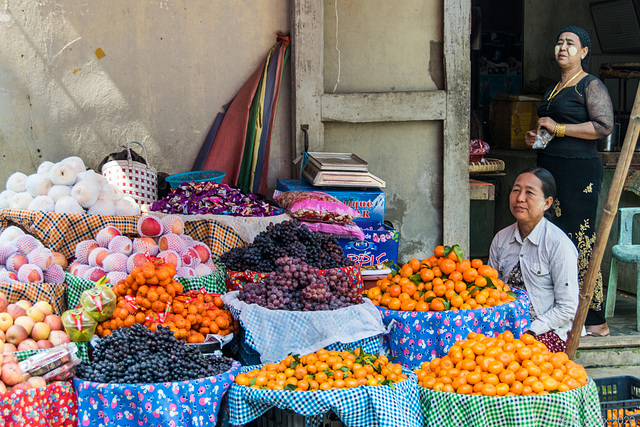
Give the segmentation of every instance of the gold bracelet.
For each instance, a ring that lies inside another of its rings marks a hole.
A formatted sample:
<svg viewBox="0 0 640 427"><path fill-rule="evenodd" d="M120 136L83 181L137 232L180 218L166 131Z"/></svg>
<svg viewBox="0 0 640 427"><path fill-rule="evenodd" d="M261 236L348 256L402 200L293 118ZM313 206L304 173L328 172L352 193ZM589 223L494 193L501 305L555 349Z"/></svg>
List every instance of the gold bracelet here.
<svg viewBox="0 0 640 427"><path fill-rule="evenodd" d="M564 137L565 135L565 124L563 124L557 123L554 130L554 135L557 137Z"/></svg>

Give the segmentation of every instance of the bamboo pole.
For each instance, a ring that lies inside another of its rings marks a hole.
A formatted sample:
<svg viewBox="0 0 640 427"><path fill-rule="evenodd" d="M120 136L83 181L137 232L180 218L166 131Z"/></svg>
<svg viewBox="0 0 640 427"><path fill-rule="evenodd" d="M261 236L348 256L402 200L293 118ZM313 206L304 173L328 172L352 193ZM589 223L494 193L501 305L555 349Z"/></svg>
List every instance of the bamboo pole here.
<svg viewBox="0 0 640 427"><path fill-rule="evenodd" d="M632 158L637 140L640 133L640 85L637 91L632 110L629 123L625 137L601 219L589 264L579 296L579 305L568 340L566 353L573 359L579 344L582 330L587 314L598 274L610 232L611 227L618 209L618 204L622 190Z"/></svg>

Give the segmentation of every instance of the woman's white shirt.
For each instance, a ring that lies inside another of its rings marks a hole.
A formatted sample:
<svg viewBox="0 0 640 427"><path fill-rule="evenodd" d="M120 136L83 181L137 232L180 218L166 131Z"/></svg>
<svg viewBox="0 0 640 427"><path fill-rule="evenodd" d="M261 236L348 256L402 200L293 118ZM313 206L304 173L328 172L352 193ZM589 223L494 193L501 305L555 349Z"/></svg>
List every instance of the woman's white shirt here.
<svg viewBox="0 0 640 427"><path fill-rule="evenodd" d="M528 328L538 335L552 330L562 339L566 341L568 332L571 328L578 306L578 252L575 246L564 232L545 218L543 218L523 241L516 223L500 231L493 239L490 250L489 265L498 270L500 279L506 283L510 273L519 261L525 286L537 317Z"/></svg>

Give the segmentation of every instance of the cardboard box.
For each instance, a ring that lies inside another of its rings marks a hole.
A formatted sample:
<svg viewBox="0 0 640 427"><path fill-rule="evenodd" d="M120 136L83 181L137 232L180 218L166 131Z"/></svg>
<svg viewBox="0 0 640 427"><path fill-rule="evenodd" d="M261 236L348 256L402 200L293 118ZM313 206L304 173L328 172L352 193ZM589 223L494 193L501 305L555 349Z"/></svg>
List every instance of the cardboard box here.
<svg viewBox="0 0 640 427"><path fill-rule="evenodd" d="M357 224L363 229L365 240L359 240L346 238L338 239L338 242L343 249L346 256L364 266L370 266L382 263L391 260L397 263L398 253L399 234L397 230L382 223L376 222L362 222Z"/></svg>
<svg viewBox="0 0 640 427"><path fill-rule="evenodd" d="M380 189L376 188L358 189L335 187L318 187L312 186L306 179L278 179L274 195L287 191L318 191L327 193L361 213L361 217L354 220L359 224L361 222L384 222L385 204L385 193Z"/></svg>
<svg viewBox="0 0 640 427"><path fill-rule="evenodd" d="M541 102L542 98L537 96L529 96L500 94L495 97L491 103L490 111L491 141L488 141L493 148L515 149L522 150L529 149L524 140L525 133L530 130L535 128L538 120L537 109Z"/></svg>

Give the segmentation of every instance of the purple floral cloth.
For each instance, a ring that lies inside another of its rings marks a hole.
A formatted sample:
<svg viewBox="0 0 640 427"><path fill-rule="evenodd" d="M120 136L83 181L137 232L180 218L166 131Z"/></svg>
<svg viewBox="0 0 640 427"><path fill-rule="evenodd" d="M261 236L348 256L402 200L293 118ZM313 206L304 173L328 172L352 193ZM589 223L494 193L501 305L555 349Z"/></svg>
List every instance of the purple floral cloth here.
<svg viewBox="0 0 640 427"><path fill-rule="evenodd" d="M203 378L189 381L148 384L106 384L84 381L74 377L74 385L78 398L78 426L106 427L141 426L153 427L166 426L197 427L215 425L223 396L229 388L240 368L240 363L234 362L233 367L228 371L213 377Z"/></svg>
<svg viewBox="0 0 640 427"><path fill-rule="evenodd" d="M520 336L530 322L528 309L529 301L527 293L521 290L514 290L517 296L516 300L495 307L453 311L427 311L423 312L390 310L383 307L379 307L385 326L389 327L390 323L395 322L388 334L384 336L383 347L390 352L390 356L397 358L397 362L412 369L418 367L422 362L446 355L451 346L457 341L466 339L469 332L482 333L490 336L494 336L506 330L511 330L515 336Z"/></svg>

